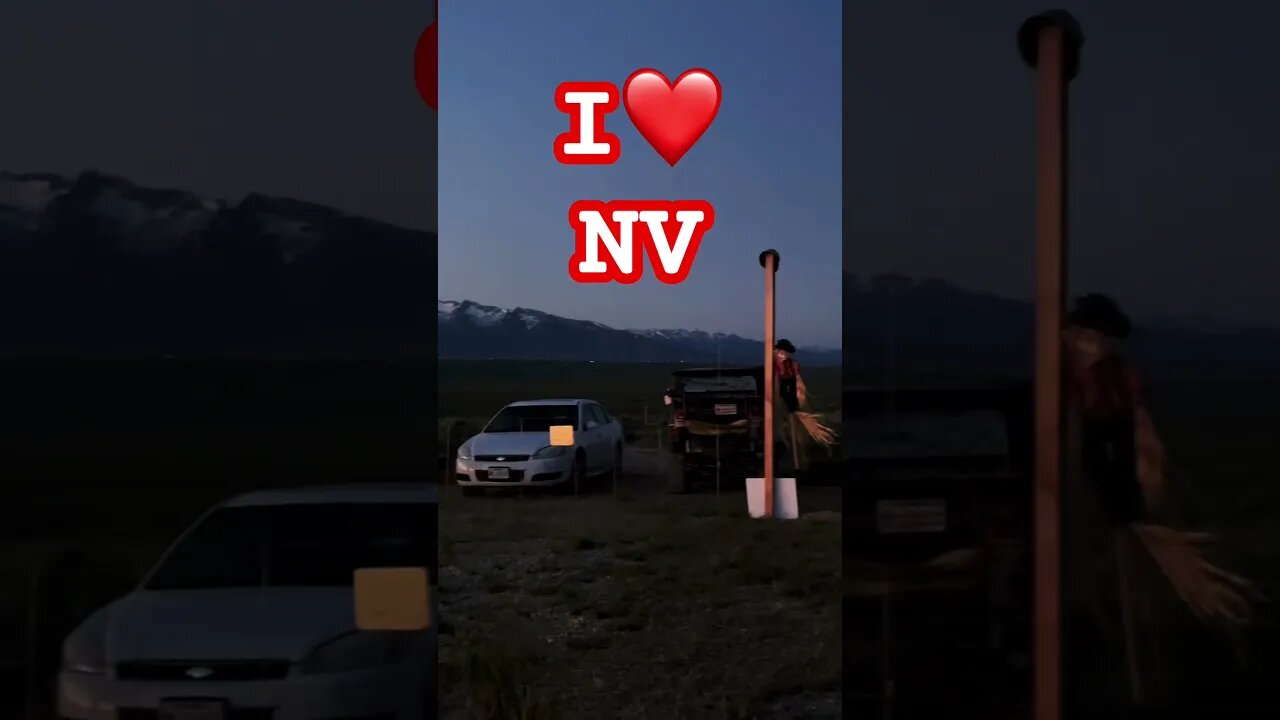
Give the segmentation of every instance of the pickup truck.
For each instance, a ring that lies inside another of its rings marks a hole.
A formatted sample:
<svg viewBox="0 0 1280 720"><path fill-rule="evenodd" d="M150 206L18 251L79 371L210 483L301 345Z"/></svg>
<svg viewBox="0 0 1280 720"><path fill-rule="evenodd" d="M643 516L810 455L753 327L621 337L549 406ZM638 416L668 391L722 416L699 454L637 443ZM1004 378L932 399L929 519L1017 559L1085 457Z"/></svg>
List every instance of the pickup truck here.
<svg viewBox="0 0 1280 720"><path fill-rule="evenodd" d="M669 448L668 491L674 493L690 492L701 483L714 482L718 468L722 479L734 478L739 483L744 478L759 473L763 465L762 389L764 385L764 367L684 369L674 372L664 397L668 410L668 444Z"/></svg>
<svg viewBox="0 0 1280 720"><path fill-rule="evenodd" d="M845 455L843 537L846 574L845 623L850 632L863 637L884 634L904 675L897 680L905 702L907 686L920 690L913 697L967 697L964 693L977 692L972 701L991 696L987 683L999 683L1007 689L996 693L1015 703L1031 682L1023 667L1030 648L1033 397L1029 386L976 388L847 388L843 394L843 449ZM999 716L994 708L974 706L977 718ZM891 623L894 630L873 628Z"/></svg>

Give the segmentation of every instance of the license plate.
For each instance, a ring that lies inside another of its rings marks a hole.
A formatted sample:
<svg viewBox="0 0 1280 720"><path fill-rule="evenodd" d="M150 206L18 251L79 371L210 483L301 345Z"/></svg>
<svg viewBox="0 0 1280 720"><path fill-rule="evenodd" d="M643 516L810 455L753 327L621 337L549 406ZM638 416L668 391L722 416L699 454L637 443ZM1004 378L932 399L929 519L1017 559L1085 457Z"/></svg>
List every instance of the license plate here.
<svg viewBox="0 0 1280 720"><path fill-rule="evenodd" d="M488 469L488 475L490 479L501 480L509 479L510 474L509 468L503 467L492 467Z"/></svg>
<svg viewBox="0 0 1280 720"><path fill-rule="evenodd" d="M735 415L738 413L738 408L736 404L716 404L714 407L714 414L718 416Z"/></svg>
<svg viewBox="0 0 1280 720"><path fill-rule="evenodd" d="M877 503L877 527L879 532L883 534L916 533L937 533L946 531L946 505L944 500L935 499L925 500L882 500Z"/></svg>
<svg viewBox="0 0 1280 720"><path fill-rule="evenodd" d="M157 720L227 720L226 702L207 700L169 700L159 703L157 715Z"/></svg>

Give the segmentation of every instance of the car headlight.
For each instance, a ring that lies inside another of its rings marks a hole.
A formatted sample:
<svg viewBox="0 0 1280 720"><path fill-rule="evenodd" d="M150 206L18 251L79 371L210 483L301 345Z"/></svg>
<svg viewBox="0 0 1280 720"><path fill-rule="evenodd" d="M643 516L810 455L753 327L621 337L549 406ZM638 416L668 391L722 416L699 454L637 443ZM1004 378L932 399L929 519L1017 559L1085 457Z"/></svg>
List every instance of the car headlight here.
<svg viewBox="0 0 1280 720"><path fill-rule="evenodd" d="M457 460L469 461L473 457L471 449L467 444L462 444L457 451Z"/></svg>
<svg viewBox="0 0 1280 720"><path fill-rule="evenodd" d="M301 670L308 674L336 673L379 668L401 663L410 656L413 644L419 640L419 634L402 632L356 631L327 641L313 649L301 664Z"/></svg>
<svg viewBox="0 0 1280 720"><path fill-rule="evenodd" d="M548 459L560 457L566 454L568 448L564 446L548 446L537 451L532 457L535 459Z"/></svg>
<svg viewBox="0 0 1280 720"><path fill-rule="evenodd" d="M94 634L81 630L76 630L63 643L61 662L62 670L69 673L96 675L105 674L107 669L105 645L102 639Z"/></svg>

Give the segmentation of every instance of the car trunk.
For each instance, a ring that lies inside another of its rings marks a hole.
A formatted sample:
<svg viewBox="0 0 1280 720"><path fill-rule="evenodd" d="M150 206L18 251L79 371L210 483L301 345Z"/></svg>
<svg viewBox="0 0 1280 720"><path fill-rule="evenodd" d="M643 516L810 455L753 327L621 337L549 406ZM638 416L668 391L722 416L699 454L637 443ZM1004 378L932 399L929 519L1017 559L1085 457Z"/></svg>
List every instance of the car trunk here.
<svg viewBox="0 0 1280 720"><path fill-rule="evenodd" d="M1027 450L1020 395L1000 392L919 390L894 393L866 393L847 399L844 431L848 473L845 525L845 552L851 558L879 562L912 564L929 561L946 552L968 548L996 549L1007 542L1025 541L1028 528L1029 488L1026 472Z"/></svg>
<svg viewBox="0 0 1280 720"><path fill-rule="evenodd" d="M971 470L911 468L864 469L856 475L856 486L847 502L849 511L845 521L845 534L853 548L853 557L870 561L911 564L929 561L944 553L965 548L986 547L1001 535L1016 534L1016 508L1013 498L1018 491L1015 476L994 467L976 467Z"/></svg>
<svg viewBox="0 0 1280 720"><path fill-rule="evenodd" d="M683 405L686 427L691 434L705 435L726 434L748 434L752 427L752 421L759 425L760 398L757 393L740 391L705 391L685 394Z"/></svg>
<svg viewBox="0 0 1280 720"><path fill-rule="evenodd" d="M759 433L762 402L759 388L764 382L760 371L731 371L704 370L676 376L673 395L673 432L683 430L684 439L697 448L716 447L724 447L725 443L747 443Z"/></svg>

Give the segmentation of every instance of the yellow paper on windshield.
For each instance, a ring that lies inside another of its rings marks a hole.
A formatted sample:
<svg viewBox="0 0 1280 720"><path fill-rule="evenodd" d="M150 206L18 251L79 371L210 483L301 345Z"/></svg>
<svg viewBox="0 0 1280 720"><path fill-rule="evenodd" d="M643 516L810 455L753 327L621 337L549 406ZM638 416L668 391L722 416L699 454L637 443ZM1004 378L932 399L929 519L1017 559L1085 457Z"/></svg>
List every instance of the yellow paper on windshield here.
<svg viewBox="0 0 1280 720"><path fill-rule="evenodd" d="M355 570L354 581L356 627L360 630L418 631L430 627L431 621L429 576L427 569L422 567L406 567L402 568L363 568Z"/></svg>
<svg viewBox="0 0 1280 720"><path fill-rule="evenodd" d="M560 425L558 426L551 426L549 429L551 446L574 446L574 427L571 425Z"/></svg>

